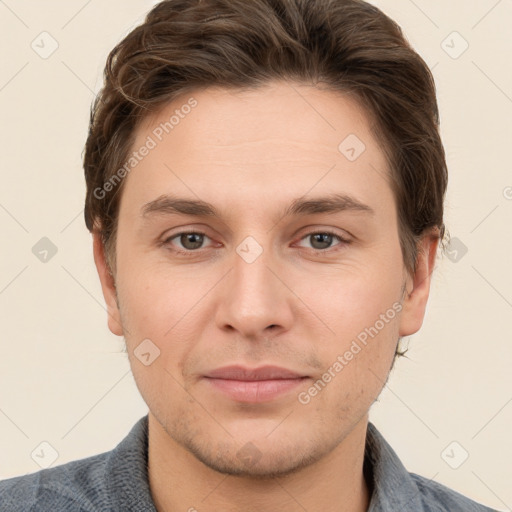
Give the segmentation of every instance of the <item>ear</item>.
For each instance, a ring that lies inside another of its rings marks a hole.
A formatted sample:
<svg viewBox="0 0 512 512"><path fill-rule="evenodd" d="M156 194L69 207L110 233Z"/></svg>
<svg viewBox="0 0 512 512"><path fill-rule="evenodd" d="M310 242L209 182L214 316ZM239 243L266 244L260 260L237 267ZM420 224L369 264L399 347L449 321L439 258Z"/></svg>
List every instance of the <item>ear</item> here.
<svg viewBox="0 0 512 512"><path fill-rule="evenodd" d="M409 275L406 281L406 292L400 321L399 336L408 336L417 332L422 326L430 290L431 277L433 272L438 246L441 239L430 231L420 240L418 247L418 254L416 262L416 271L413 276Z"/></svg>
<svg viewBox="0 0 512 512"><path fill-rule="evenodd" d="M99 233L95 232L93 235L93 244L94 260L100 280L103 294L107 306L108 320L108 327L112 333L119 336L123 336L123 331L119 307L117 301L115 282L114 278L110 272L106 260L104 247Z"/></svg>

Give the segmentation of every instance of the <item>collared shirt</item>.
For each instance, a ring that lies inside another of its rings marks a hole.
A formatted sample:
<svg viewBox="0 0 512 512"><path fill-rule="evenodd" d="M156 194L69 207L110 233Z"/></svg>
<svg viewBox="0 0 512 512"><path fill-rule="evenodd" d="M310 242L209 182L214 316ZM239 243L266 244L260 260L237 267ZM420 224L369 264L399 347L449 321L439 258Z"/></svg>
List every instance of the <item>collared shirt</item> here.
<svg viewBox="0 0 512 512"><path fill-rule="evenodd" d="M0 512L157 512L149 488L147 465L148 461L148 415L137 422L126 437L111 451L43 470L30 474L0 481ZM477 503L442 485L407 471L396 454L370 421L367 431L364 466L365 476L370 487L371 499L368 512L498 512Z"/></svg>

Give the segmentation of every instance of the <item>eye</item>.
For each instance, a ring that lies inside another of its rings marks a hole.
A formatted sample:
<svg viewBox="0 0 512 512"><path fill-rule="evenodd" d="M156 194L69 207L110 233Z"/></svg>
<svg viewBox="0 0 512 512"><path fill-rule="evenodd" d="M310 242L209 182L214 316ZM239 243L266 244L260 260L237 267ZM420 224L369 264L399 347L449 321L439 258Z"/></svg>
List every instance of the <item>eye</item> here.
<svg viewBox="0 0 512 512"><path fill-rule="evenodd" d="M209 239L205 233L195 231L193 232L184 232L178 233L170 237L163 241L163 245L172 245L172 242L175 238L182 245L175 248L176 252L181 253L189 253L200 249L204 241L205 237Z"/></svg>
<svg viewBox="0 0 512 512"><path fill-rule="evenodd" d="M187 231L174 234L163 241L161 245L171 246L171 250L179 254L191 255L194 252L199 252L202 248L205 238L211 240L205 233L197 231ZM309 233L301 238L301 241L311 239L312 250L318 252L328 252L332 247L333 241L337 240L340 242L338 246L348 245L350 241L333 232L326 230Z"/></svg>
<svg viewBox="0 0 512 512"><path fill-rule="evenodd" d="M310 239L313 250L321 252L326 252L326 250L330 249L332 245L334 239L338 239L341 243L337 245L346 245L350 243L350 241L345 239L339 235L333 232L329 231L318 231L309 233L300 240L305 240Z"/></svg>

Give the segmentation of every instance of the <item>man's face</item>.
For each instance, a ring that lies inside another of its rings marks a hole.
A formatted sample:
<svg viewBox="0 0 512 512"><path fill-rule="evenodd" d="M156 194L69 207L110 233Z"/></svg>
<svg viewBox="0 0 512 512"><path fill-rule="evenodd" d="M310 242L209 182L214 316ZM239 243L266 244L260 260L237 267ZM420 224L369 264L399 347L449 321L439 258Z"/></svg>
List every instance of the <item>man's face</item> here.
<svg viewBox="0 0 512 512"><path fill-rule="evenodd" d="M367 118L352 99L316 88L276 82L264 88L247 92L208 89L192 94L198 105L182 109L189 99L188 95L142 123L132 150L156 143L126 177L118 219L116 283L119 311L112 292L104 287L111 314L109 325L114 334L124 335L135 381L153 416L168 434L168 446L184 447L205 464L222 472L253 474L283 474L317 460L334 450L356 426L366 424L368 410L382 389L390 369L399 335L407 335L420 327L423 311L402 308L404 287L410 282L404 271L398 235L396 207L387 176L389 172L384 156L370 132ZM296 200L315 200L335 195L349 196L369 208L327 211L306 207L285 215L285 210ZM153 201L166 195L181 199L211 203L217 215L181 213ZM222 370L233 365L249 371L271 365L293 372L292 378L277 380L284 373L248 375ZM168 134L162 128L178 108L181 114ZM194 231L205 235L179 236Z"/></svg>

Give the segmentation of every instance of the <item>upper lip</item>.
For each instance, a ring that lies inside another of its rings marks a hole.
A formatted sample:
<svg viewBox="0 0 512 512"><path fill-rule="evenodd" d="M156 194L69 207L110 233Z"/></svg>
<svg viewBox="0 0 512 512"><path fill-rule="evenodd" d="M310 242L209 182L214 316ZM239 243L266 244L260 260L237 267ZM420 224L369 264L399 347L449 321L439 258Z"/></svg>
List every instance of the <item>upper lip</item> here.
<svg viewBox="0 0 512 512"><path fill-rule="evenodd" d="M215 369L206 374L204 377L230 380L253 381L266 380L289 379L295 379L305 377L295 372L285 368L270 365L252 369L237 365L233 365Z"/></svg>

